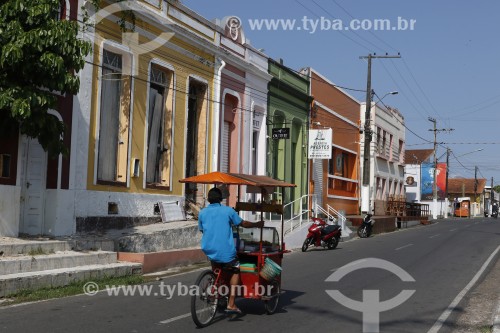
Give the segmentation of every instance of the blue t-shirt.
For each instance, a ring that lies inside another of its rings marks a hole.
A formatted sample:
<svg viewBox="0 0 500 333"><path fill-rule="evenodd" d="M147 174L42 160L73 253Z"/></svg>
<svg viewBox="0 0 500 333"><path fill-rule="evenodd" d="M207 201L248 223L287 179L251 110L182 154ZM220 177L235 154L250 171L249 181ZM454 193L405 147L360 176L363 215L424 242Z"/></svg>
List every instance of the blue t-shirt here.
<svg viewBox="0 0 500 333"><path fill-rule="evenodd" d="M201 248L210 260L225 263L232 261L236 256L236 250L233 237L232 226L238 226L243 220L233 208L216 203L217 204L211 204L200 211L198 225L199 223L199 228L203 233L201 243Z"/></svg>

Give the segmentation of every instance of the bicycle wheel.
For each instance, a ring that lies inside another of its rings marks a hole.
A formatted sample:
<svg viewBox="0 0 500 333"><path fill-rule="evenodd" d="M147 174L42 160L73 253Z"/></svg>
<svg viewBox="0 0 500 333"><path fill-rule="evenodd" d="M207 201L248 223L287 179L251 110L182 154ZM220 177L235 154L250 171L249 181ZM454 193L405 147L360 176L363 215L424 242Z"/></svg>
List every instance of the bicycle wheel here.
<svg viewBox="0 0 500 333"><path fill-rule="evenodd" d="M269 298L269 299L265 300L264 303L265 309L267 314L273 314L276 310L278 306L280 294L281 293L280 286L280 281L275 280L269 284L268 287L269 288L267 293Z"/></svg>
<svg viewBox="0 0 500 333"><path fill-rule="evenodd" d="M218 297L217 289L214 283L215 283L216 277L212 270L206 270L200 274L196 281L197 291L195 295L191 296L191 315L194 322L198 327L205 327L209 325L215 316L217 311Z"/></svg>

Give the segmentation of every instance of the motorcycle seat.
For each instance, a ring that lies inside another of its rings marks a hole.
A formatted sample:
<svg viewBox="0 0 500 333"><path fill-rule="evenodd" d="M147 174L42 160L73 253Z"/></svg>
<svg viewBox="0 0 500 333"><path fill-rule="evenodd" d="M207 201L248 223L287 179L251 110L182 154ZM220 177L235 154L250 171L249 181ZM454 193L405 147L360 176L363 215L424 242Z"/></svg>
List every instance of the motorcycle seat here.
<svg viewBox="0 0 500 333"><path fill-rule="evenodd" d="M330 225L326 226L323 230L322 228L322 235L330 234L331 233L340 228L340 226L336 225Z"/></svg>

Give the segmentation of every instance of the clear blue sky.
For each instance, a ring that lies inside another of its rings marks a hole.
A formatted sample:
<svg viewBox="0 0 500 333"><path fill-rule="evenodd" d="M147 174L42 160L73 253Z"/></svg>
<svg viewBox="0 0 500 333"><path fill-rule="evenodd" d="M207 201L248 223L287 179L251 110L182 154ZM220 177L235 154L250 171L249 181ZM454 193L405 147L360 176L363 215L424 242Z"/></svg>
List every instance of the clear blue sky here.
<svg viewBox="0 0 500 333"><path fill-rule="evenodd" d="M500 41L500 1L494 0L471 1L467 0L426 0L412 1L390 0L257 0L251 1L217 0L183 0L184 4L210 20L234 15L242 19L246 36L254 47L265 49L265 53L274 59L283 58L285 65L297 70L304 67L313 67L336 84L362 90L366 89L367 62L358 58L369 53L386 54L401 53L402 59L373 59L372 86L379 96L396 89L400 94L386 97L383 102L399 109L405 118L407 128L406 135L407 149L432 148L433 132L429 131L433 126L428 117L436 118L438 129L455 129L451 132L438 133L438 141L444 144L438 148L438 156L445 154L445 146L449 146L458 158L450 157L450 177L460 176L474 178L474 167L478 166L478 178L494 179L494 184L500 184L500 135L498 129L500 122ZM277 31L251 29L249 20L260 19L294 19L301 27L304 15L309 19L341 19L345 25L353 19L388 19L397 24L398 17L416 20L414 30L394 31L378 31L372 30L344 31L322 30L318 27L314 34L308 24L309 30ZM349 93L360 101L365 101L365 93L350 91ZM483 151L466 154L479 149Z"/></svg>

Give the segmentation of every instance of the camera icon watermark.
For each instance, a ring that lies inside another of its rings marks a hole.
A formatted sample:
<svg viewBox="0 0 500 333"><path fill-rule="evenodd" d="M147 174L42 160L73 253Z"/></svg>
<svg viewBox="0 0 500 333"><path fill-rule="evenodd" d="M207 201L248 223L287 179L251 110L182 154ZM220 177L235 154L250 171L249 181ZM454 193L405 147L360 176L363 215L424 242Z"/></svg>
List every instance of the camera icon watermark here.
<svg viewBox="0 0 500 333"><path fill-rule="evenodd" d="M363 332L380 332L380 313L393 309L404 303L414 294L416 290L403 290L396 296L391 299L384 301L380 301L380 290L363 290L362 302L347 297L338 290L326 290L326 293L341 305L356 311L362 312L363 328ZM327 282L338 282L348 274L361 269L368 268L377 268L391 272L404 282L415 282L414 278L402 268L388 261L376 258L368 258L355 261L338 269L325 280Z"/></svg>
<svg viewBox="0 0 500 333"><path fill-rule="evenodd" d="M153 34L149 41L144 42L140 42L139 32L132 30L132 32L126 31L122 31L121 38L121 44L129 49L133 57L133 62L134 66L128 69L124 67L124 72L133 76L138 76L139 68L138 64L140 55L147 54L152 52L160 48L166 44L174 37L175 33L171 32L163 31L156 35ZM116 19L116 15L125 12L130 12L137 17L145 17L156 22L153 22L157 26L164 27L168 25L158 19L156 15L152 15L151 11L136 1L130 1L117 2L100 9L90 17L89 22L96 27L106 19L111 20ZM105 39L98 33L95 33L94 45L98 50Z"/></svg>

